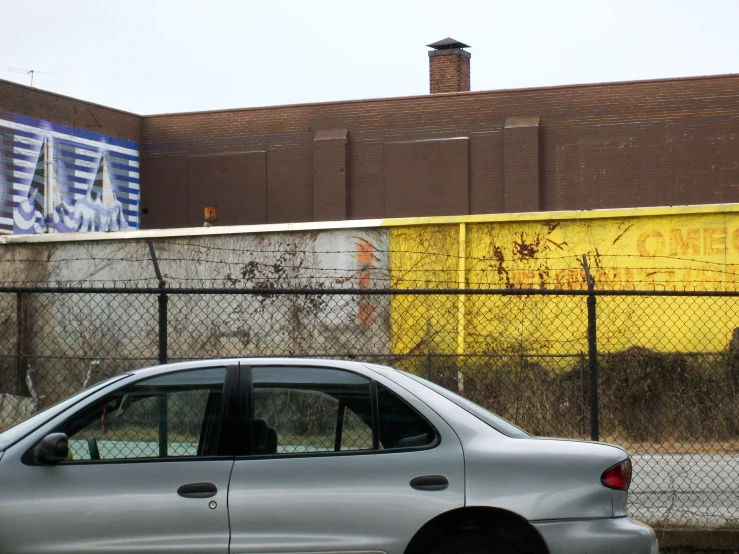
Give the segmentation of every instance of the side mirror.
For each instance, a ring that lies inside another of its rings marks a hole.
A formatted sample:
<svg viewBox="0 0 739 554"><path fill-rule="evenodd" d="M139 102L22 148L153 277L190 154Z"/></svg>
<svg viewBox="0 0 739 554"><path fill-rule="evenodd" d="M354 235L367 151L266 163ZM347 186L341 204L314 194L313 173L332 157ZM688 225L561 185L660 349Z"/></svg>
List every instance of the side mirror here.
<svg viewBox="0 0 739 554"><path fill-rule="evenodd" d="M51 433L43 438L35 450L35 456L38 463L45 465L53 465L58 463L67 459L68 455L68 439L65 433Z"/></svg>

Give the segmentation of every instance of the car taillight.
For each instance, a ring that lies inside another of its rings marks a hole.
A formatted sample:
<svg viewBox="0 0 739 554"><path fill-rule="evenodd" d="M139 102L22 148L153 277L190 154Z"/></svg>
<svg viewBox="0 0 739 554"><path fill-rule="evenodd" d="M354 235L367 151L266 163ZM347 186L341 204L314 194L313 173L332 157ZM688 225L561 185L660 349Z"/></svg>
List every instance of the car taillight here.
<svg viewBox="0 0 739 554"><path fill-rule="evenodd" d="M632 466L630 458L627 458L626 460L608 469L602 474L601 479L602 484L607 487L616 490L627 491L630 485L632 474Z"/></svg>

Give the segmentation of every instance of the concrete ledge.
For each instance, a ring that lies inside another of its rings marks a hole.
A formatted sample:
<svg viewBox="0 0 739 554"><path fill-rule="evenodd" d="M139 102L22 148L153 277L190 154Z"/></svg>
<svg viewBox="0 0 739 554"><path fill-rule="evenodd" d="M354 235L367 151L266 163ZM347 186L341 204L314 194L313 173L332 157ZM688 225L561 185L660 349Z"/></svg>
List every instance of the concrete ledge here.
<svg viewBox="0 0 739 554"><path fill-rule="evenodd" d="M660 529L655 529L659 543L660 551L667 550L675 553L686 554L694 552L712 552L735 553L739 552L739 529Z"/></svg>

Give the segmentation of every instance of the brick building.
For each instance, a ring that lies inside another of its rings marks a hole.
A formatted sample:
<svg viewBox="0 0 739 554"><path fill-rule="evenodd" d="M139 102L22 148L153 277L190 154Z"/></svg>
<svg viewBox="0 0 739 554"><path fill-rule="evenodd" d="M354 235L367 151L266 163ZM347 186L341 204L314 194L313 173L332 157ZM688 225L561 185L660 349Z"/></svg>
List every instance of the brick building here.
<svg viewBox="0 0 739 554"><path fill-rule="evenodd" d="M219 206L219 225L291 222L392 217L543 211L739 202L739 75L734 75L478 92L470 92L470 55L465 44L449 39L430 45L430 95L424 96L140 116L0 80L0 111L10 116L54 123L69 135L87 137L87 133L108 137L137 144L140 169L120 168L120 161L89 168L89 180L67 188L82 199L86 185L93 199L104 196L105 169L116 195L140 187L140 205L130 199L127 213L140 209L140 228L202 226L204 206ZM124 145L107 156L125 156ZM13 164L7 154L0 163Z"/></svg>

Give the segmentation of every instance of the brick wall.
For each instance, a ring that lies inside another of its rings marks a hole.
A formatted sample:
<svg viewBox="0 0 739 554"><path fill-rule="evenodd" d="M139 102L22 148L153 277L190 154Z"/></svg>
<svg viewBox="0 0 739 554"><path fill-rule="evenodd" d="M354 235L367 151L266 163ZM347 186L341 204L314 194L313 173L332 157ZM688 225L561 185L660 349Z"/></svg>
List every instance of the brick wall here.
<svg viewBox="0 0 739 554"><path fill-rule="evenodd" d="M386 143L468 137L468 202L448 203L444 211L450 215L460 213L467 204L469 213L506 212L506 173L521 187L539 191L539 195L521 194L511 210L558 210L739 202L739 75L702 78L440 95L155 116L144 117L142 133L142 207L149 210L142 218L145 228L190 225L187 213L188 156L253 151L266 151L267 218L269 222L307 221L329 217L316 208L314 190L326 195L344 186L339 173L342 155L315 140L318 132L325 129L348 129L344 207L350 219L388 216L385 151ZM507 118L539 117L538 148L526 147L526 143L503 137ZM339 197L329 213L341 213L342 203Z"/></svg>
<svg viewBox="0 0 739 554"><path fill-rule="evenodd" d="M128 140L140 142L142 117L129 113L11 82L0 80L0 111L22 115Z"/></svg>
<svg viewBox="0 0 739 554"><path fill-rule="evenodd" d="M430 72L430 93L433 94L453 92L467 92L471 90L470 69L470 53L459 48L450 50L438 50L429 52Z"/></svg>
<svg viewBox="0 0 739 554"><path fill-rule="evenodd" d="M409 217L446 215L450 213L460 214L469 214L469 141L465 139L451 139L449 140L428 140L385 143L384 155L385 207L385 217Z"/></svg>
<svg viewBox="0 0 739 554"><path fill-rule="evenodd" d="M347 218L347 190L348 130L343 129L339 130L326 130L318 131L315 135L313 150L313 220L318 221L330 221L343 220Z"/></svg>
<svg viewBox="0 0 739 554"><path fill-rule="evenodd" d="M266 152L241 152L217 155L196 155L188 158L187 177L188 201L188 226L201 226L204 221L204 206L218 205L218 225L236 225L246 220L255 224L267 223L266 180Z"/></svg>
<svg viewBox="0 0 739 554"><path fill-rule="evenodd" d="M539 145L540 117L511 117L506 120L504 132L504 211L510 213L519 213L525 211L538 211L540 207L540 166Z"/></svg>
<svg viewBox="0 0 739 554"><path fill-rule="evenodd" d="M739 202L739 76L713 77L454 94L152 116L143 117L0 80L0 111L22 114L141 143L142 227L147 228L202 225L202 203L214 198L224 207L233 198L220 224L305 221L329 219L385 217L398 210L398 191L388 189L405 162L393 154L389 168L386 144L466 137L467 173L453 188L466 198L450 201L432 197L433 182L416 189L406 202L418 198L418 211L412 205L402 206L403 213L481 213ZM452 141L440 141L434 156L434 174L459 174L459 156ZM537 130L506 128L506 121L538 117ZM409 167L414 164L416 148L406 148ZM338 138L330 134L337 129L346 135Z"/></svg>

